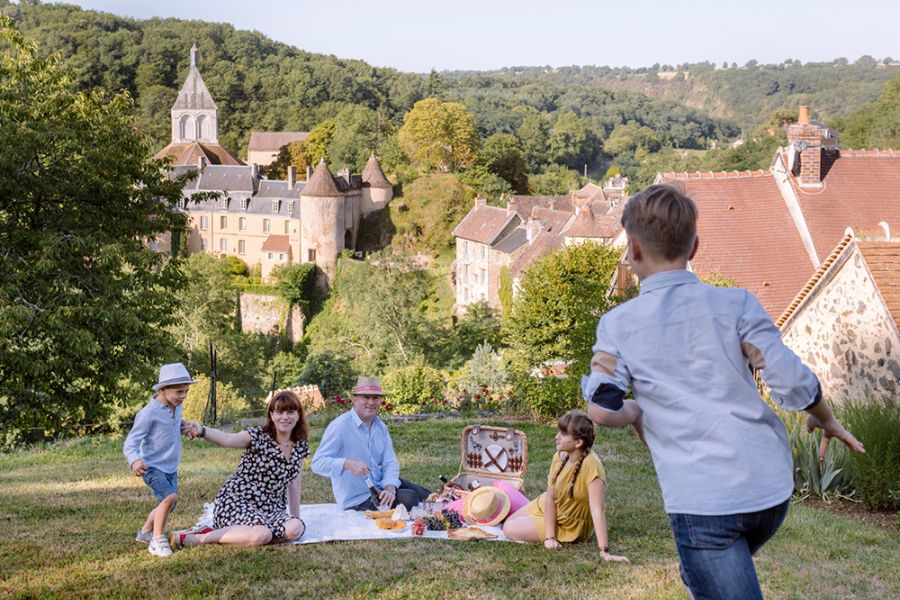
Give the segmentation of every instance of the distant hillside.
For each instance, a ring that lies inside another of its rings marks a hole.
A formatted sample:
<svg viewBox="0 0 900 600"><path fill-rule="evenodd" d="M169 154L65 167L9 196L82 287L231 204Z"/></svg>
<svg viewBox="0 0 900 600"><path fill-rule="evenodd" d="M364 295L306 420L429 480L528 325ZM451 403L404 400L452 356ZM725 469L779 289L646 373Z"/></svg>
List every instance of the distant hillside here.
<svg viewBox="0 0 900 600"><path fill-rule="evenodd" d="M657 99L670 101L700 110L715 117L736 121L743 127L749 129L767 121L771 112L780 108L795 108L801 104L809 104L819 117L828 120L849 115L879 97L887 81L900 72L900 64L889 58L878 60L871 57L863 57L852 63L840 58L828 63L802 63L789 59L777 65L759 65L753 60L743 66L717 67L708 62L673 66L667 65L636 69L588 66L580 67L512 67L490 72L454 72L446 75L459 81L474 76L485 77L499 85L524 79L560 84L569 84L640 93Z"/></svg>
<svg viewBox="0 0 900 600"><path fill-rule="evenodd" d="M59 52L77 85L83 88L104 87L113 91L128 90L137 100L140 124L162 147L169 139L169 111L187 69L189 47L196 42L200 50L200 70L219 108L221 144L242 153L248 143L250 130L309 130L350 103L378 111L388 134L415 102L429 95L464 102L473 112L482 138L495 133L515 133L529 115L540 114L551 127L560 114L571 112L586 120L600 138L609 134L617 125L632 121L655 130L663 141L679 147L704 148L709 139L733 137L739 132L732 123L671 102L661 102L631 91L614 91L576 82L560 82L522 79L514 83L498 81L494 76L457 78L440 76L426 77L370 66L365 62L309 53L271 40L258 32L238 31L230 25L173 19L136 20L82 9L76 6L23 1L18 4L0 0L0 14L11 16L18 27L46 53Z"/></svg>

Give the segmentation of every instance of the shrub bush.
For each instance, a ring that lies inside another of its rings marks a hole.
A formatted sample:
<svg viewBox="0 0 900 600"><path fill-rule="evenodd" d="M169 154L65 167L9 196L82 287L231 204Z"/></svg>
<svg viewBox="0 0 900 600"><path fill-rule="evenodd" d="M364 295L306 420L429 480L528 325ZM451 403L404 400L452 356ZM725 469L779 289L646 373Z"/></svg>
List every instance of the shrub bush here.
<svg viewBox="0 0 900 600"><path fill-rule="evenodd" d="M583 407L579 384L579 378L570 376L560 378L551 376L537 377L524 373L519 373L513 380L513 393L519 402L526 406L536 416L546 419L553 419L574 408Z"/></svg>
<svg viewBox="0 0 900 600"><path fill-rule="evenodd" d="M386 391L389 395L388 402L391 406L391 410L398 414L411 414L429 409L443 402L445 381L442 372L426 364L421 356L416 358L412 364L389 372L385 375L383 383Z"/></svg>
<svg viewBox="0 0 900 600"><path fill-rule="evenodd" d="M867 507L873 509L888 509L894 511L900 510L900 404L895 397L885 402L851 402L844 405L840 411L840 417L843 423L864 445L866 450L864 454L848 452L847 463L848 477L857 491L859 500Z"/></svg>
<svg viewBox="0 0 900 600"><path fill-rule="evenodd" d="M217 423L232 423L249 410L249 403L232 385L217 381L216 388ZM199 382L191 386L183 405L183 420L203 421L206 417L205 413L210 389L210 380L206 375L196 374L193 378Z"/></svg>
<svg viewBox="0 0 900 600"><path fill-rule="evenodd" d="M296 385L303 385L314 384L318 385L323 397L331 397L347 393L353 386L356 380L357 374L347 360L327 350L309 355L296 381Z"/></svg>

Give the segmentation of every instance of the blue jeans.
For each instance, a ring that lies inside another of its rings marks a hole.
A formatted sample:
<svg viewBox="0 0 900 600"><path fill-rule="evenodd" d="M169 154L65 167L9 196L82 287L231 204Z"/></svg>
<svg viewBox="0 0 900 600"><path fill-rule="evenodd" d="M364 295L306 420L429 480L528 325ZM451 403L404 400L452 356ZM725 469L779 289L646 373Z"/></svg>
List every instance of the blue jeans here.
<svg viewBox="0 0 900 600"><path fill-rule="evenodd" d="M682 579L696 600L726 599L731 600L762 600L762 595L752 559L752 555L772 537L781 525L787 513L790 499L773 507L756 512L725 515L701 515L670 513L669 518L680 559Z"/></svg>
<svg viewBox="0 0 900 600"><path fill-rule="evenodd" d="M178 479L177 472L171 473L164 472L154 467L148 467L142 478L153 494L156 498L160 502L168 496L177 493L178 483ZM170 512L175 510L175 504L170 508Z"/></svg>
<svg viewBox="0 0 900 600"><path fill-rule="evenodd" d="M393 508L402 503L408 510L412 508L421 502L424 502L431 493L430 490L409 481L401 479L401 484L397 491ZM350 509L358 511L378 510L380 508L375 505L370 497Z"/></svg>

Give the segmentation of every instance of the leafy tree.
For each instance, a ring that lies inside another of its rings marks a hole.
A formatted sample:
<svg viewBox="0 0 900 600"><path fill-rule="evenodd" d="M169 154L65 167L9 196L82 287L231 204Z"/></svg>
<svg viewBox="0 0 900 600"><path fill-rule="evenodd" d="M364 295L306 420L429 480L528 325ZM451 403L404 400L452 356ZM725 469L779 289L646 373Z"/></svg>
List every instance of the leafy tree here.
<svg viewBox="0 0 900 600"><path fill-rule="evenodd" d="M275 159L265 170L265 175L271 179L286 180L287 176L287 166L294 166L297 173L305 173L307 168L311 163L307 151L306 142L298 140L281 147L278 154Z"/></svg>
<svg viewBox="0 0 900 600"><path fill-rule="evenodd" d="M430 281L427 273L412 266L406 256L382 253L371 255L366 262L341 259L335 278L332 295L321 312L311 322L307 330L308 347L311 355L338 348L337 352L350 359L354 369L361 373L376 374L392 366L408 364L415 356L429 351L430 327L423 312L424 302L429 296Z"/></svg>
<svg viewBox="0 0 900 600"><path fill-rule="evenodd" d="M375 111L366 107L355 105L350 105L341 110L334 119L335 129L328 151L333 166L339 169L346 165L354 172L361 172L365 165L371 153L376 150L383 133L379 121L379 116Z"/></svg>
<svg viewBox="0 0 900 600"><path fill-rule="evenodd" d="M561 165L548 165L541 174L530 176L529 183L532 193L536 195L567 195L570 191L581 187L581 180L577 172L571 170Z"/></svg>
<svg viewBox="0 0 900 600"><path fill-rule="evenodd" d="M609 155L616 155L625 152L633 152L639 149L643 149L647 152L656 152L660 149L661 143L658 134L648 127L640 125L633 120L625 124L617 126L612 132L604 144L604 151Z"/></svg>
<svg viewBox="0 0 900 600"><path fill-rule="evenodd" d="M331 396L345 394L350 391L356 380L357 375L347 359L329 350L323 350L312 354L308 357L296 381L297 386L317 384L323 396Z"/></svg>
<svg viewBox="0 0 900 600"><path fill-rule="evenodd" d="M422 177L405 186L403 196L394 199L389 206L392 219L397 229L394 244L404 248L441 252L451 247L454 242L452 231L467 213L471 206L475 195L451 174L435 174Z"/></svg>
<svg viewBox="0 0 900 600"><path fill-rule="evenodd" d="M316 263L303 263L279 266L273 269L273 275L277 282L277 288L280 295L292 306L298 306L307 319L311 316L311 309L317 302L318 295L316 289Z"/></svg>
<svg viewBox="0 0 900 600"><path fill-rule="evenodd" d="M485 165L476 165L459 175L459 180L463 183L473 188L478 196L493 200L499 199L503 194L509 194L514 192L513 188L507 180L492 172Z"/></svg>
<svg viewBox="0 0 900 600"><path fill-rule="evenodd" d="M521 149L521 145L517 138L510 134L498 134L491 135L486 139L479 153L477 163L484 166L491 172L503 178L518 194L528 194L528 183L527 166Z"/></svg>
<svg viewBox="0 0 900 600"><path fill-rule="evenodd" d="M279 352L268 362L266 370L267 381L270 386L274 383L276 388L285 388L293 386L303 371L305 365L303 359L293 352Z"/></svg>
<svg viewBox="0 0 900 600"><path fill-rule="evenodd" d="M598 318L612 307L606 293L621 253L619 249L588 242L571 246L540 258L529 266L523 274L510 318L506 324L505 337L509 345L518 393L528 398L534 411L545 416L551 416L579 403L579 375L589 372L591 352ZM562 381L551 377L545 379L546 386L535 383L533 373L556 361L566 365L566 376Z"/></svg>
<svg viewBox="0 0 900 600"><path fill-rule="evenodd" d="M427 98L416 103L412 110L405 115L404 123L399 132L399 142L406 154L414 161L426 167L436 169L444 172L466 168L474 163L479 142L479 138L472 115L464 105L456 102L442 102L434 98Z"/></svg>
<svg viewBox="0 0 900 600"><path fill-rule="evenodd" d="M540 167L548 162L547 141L549 137L549 126L545 118L539 114L533 114L525 117L515 133L520 140L524 158L528 166L530 172L536 172Z"/></svg>
<svg viewBox="0 0 900 600"><path fill-rule="evenodd" d="M600 140L593 131L587 121L570 112L566 112L560 115L551 129L548 145L549 156L552 161L570 168L579 169L584 165L593 163L601 147Z"/></svg>
<svg viewBox="0 0 900 600"><path fill-rule="evenodd" d="M437 333L445 340L446 348L442 364L447 368L458 368L462 363L470 358L477 347L481 344L488 344L497 348L501 342L501 322L496 312L487 302L481 301L468 306L466 312L456 323L450 333L442 330Z"/></svg>
<svg viewBox="0 0 900 600"><path fill-rule="evenodd" d="M217 380L216 385L216 421L220 423L233 423L250 408L248 401L242 396L240 392L231 385ZM211 386L211 381L209 377L203 374L195 374L194 378L198 383L190 387L188 395L183 404L183 419L199 421L203 420Z"/></svg>
<svg viewBox="0 0 900 600"><path fill-rule="evenodd" d="M7 17L0 17L0 208L0 405L0 445L80 432L76 424L101 420L127 392L128 378L150 382L161 360L171 356L171 341L163 327L173 321L174 292L183 282L178 262L149 250L147 242L185 226L184 217L172 208L181 197L182 182L167 180L158 164L146 159L150 152L146 139L135 133L132 102L127 95L75 92L70 78L55 57L41 58L35 46L26 42Z"/></svg>
<svg viewBox="0 0 900 600"><path fill-rule="evenodd" d="M307 159L307 164L314 166L323 160L327 163L331 162L329 151L332 142L336 131L335 119L326 119L314 128L304 142Z"/></svg>

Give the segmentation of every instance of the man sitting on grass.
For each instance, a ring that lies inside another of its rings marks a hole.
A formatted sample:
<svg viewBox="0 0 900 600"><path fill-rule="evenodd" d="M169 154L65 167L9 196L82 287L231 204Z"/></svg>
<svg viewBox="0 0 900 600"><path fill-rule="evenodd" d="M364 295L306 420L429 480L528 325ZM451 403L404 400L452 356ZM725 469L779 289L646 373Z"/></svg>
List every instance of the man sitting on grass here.
<svg viewBox="0 0 900 600"><path fill-rule="evenodd" d="M335 501L341 508L359 510L378 510L367 484L367 480L375 485L379 497L379 504L392 507L398 502L408 509L425 500L431 492L425 488L399 478L399 464L386 425L377 415L384 395L377 377L360 377L352 393L353 408L332 421L326 429L312 461L312 469L314 473L331 479Z"/></svg>

